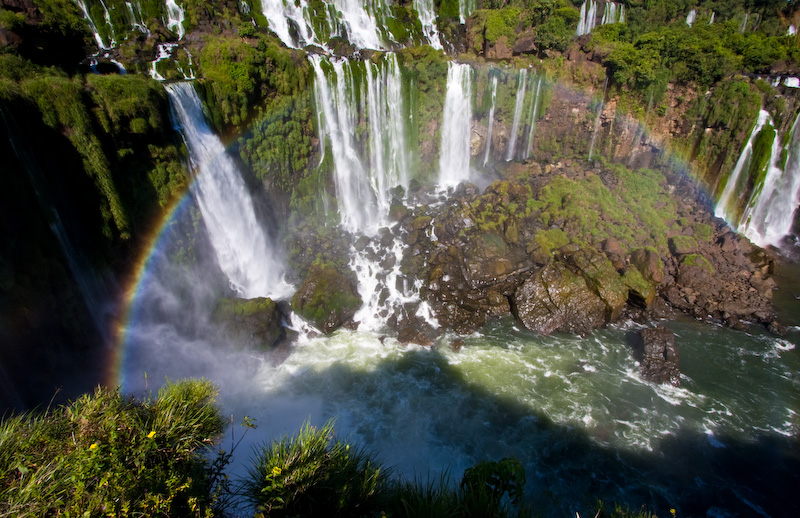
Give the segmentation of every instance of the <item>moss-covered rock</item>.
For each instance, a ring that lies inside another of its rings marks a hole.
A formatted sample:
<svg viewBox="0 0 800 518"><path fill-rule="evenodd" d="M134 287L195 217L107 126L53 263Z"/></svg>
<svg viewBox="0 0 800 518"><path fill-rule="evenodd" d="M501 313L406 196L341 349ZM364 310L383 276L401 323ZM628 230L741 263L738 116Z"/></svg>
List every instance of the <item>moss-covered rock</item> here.
<svg viewBox="0 0 800 518"><path fill-rule="evenodd" d="M622 279L623 284L628 288L628 300L631 304L645 308L650 308L656 296L656 290L654 285L646 280L638 269L632 265L628 265L623 272Z"/></svg>
<svg viewBox="0 0 800 518"><path fill-rule="evenodd" d="M694 254L698 249L697 241L692 237L684 235L680 235L669 238L669 248L671 253L676 256L679 257L689 254Z"/></svg>
<svg viewBox="0 0 800 518"><path fill-rule="evenodd" d="M566 258L567 262L579 271L591 290L603 301L606 307L606 322L612 322L618 319L628 298L628 289L608 258L604 255L591 249L582 249L575 253L569 254Z"/></svg>
<svg viewBox="0 0 800 518"><path fill-rule="evenodd" d="M292 299L292 306L295 311L325 333L330 333L337 329L350 320L362 304L362 300L359 296L351 278L340 270L329 264L318 262L311 265L303 283Z"/></svg>
<svg viewBox="0 0 800 518"><path fill-rule="evenodd" d="M649 247L635 250L631 255L631 262L639 271L644 279L649 282L656 285L661 283L664 278L664 268L663 263L657 251Z"/></svg>
<svg viewBox="0 0 800 518"><path fill-rule="evenodd" d="M605 323L606 305L587 285L583 277L572 272L563 264L557 262L536 272L517 288L513 296L512 313L527 329L545 335L558 331L580 334L587 334L592 330L600 327Z"/></svg>
<svg viewBox="0 0 800 518"><path fill-rule="evenodd" d="M266 350L270 349L286 337L285 327L280 326L283 316L277 303L268 298L259 297L251 299L225 298L219 300L212 317L214 321L220 325L225 335L236 345Z"/></svg>

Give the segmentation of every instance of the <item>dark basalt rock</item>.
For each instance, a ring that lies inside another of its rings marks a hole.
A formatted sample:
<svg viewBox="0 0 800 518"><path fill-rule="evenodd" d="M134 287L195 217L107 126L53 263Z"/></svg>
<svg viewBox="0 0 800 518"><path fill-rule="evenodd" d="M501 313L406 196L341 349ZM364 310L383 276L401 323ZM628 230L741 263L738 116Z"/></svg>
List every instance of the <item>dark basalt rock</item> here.
<svg viewBox="0 0 800 518"><path fill-rule="evenodd" d="M224 298L219 301L211 318L219 324L225 337L235 345L264 350L269 350L285 340L287 336L286 330L281 324L284 317L279 304L268 298L259 297L251 299Z"/></svg>
<svg viewBox="0 0 800 518"><path fill-rule="evenodd" d="M661 325L656 327L645 329L639 332L634 348L634 356L641 365L641 373L643 378L654 383L669 383L675 386L680 386L679 357L674 335L671 331Z"/></svg>
<svg viewBox="0 0 800 518"><path fill-rule="evenodd" d="M352 279L340 270L331 265L312 264L302 285L292 298L292 306L295 311L325 333L330 333L350 321L362 303Z"/></svg>
<svg viewBox="0 0 800 518"><path fill-rule="evenodd" d="M512 313L527 329L545 335L558 331L584 335L605 324L606 305L587 285L583 277L572 272L563 263L553 263L530 276L515 292L512 301Z"/></svg>

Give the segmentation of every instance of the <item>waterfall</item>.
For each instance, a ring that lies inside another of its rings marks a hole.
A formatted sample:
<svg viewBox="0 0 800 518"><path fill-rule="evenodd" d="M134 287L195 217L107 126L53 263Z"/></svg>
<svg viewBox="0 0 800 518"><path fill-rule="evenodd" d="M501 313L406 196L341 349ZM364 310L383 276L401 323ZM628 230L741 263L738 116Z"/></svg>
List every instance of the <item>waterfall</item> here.
<svg viewBox="0 0 800 518"><path fill-rule="evenodd" d="M590 33L593 28L597 25L597 2L594 0L585 0L581 6L579 22L576 32L577 37ZM600 25L619 23L625 23L625 9L624 5L613 2L605 2L603 10L603 14L600 21Z"/></svg>
<svg viewBox="0 0 800 518"><path fill-rule="evenodd" d="M423 31L431 47L438 50L443 49L438 31L436 25L436 14L434 8L433 0L413 0L412 4L419 16Z"/></svg>
<svg viewBox="0 0 800 518"><path fill-rule="evenodd" d="M84 17L87 21L89 25L90 29L93 34L98 46L100 50L107 50L112 47L106 44L99 33L97 27L92 18L84 0L75 0L77 4L81 9L83 13Z"/></svg>
<svg viewBox="0 0 800 518"><path fill-rule="evenodd" d="M800 194L800 128L799 130L800 114L792 126L786 149L786 160L782 170L778 165L781 155L780 137L776 134L771 151L772 154L768 171L761 188L753 193L743 216L739 231L744 233L749 239L760 246L777 245L782 237L790 233Z"/></svg>
<svg viewBox="0 0 800 518"><path fill-rule="evenodd" d="M269 27L285 45L291 48L296 48L311 44L320 45L311 26L305 19L305 13L310 12L306 1L302 0L298 2L278 0L261 0L262 13L269 22ZM291 35L289 21L292 25L297 31L298 42L294 40Z"/></svg>
<svg viewBox="0 0 800 518"><path fill-rule="evenodd" d="M463 24L466 22L466 18L468 18L477 7L477 0L459 0L459 13L460 23Z"/></svg>
<svg viewBox="0 0 800 518"><path fill-rule="evenodd" d="M616 23L623 23L625 19L624 5L611 2L606 2L604 9L604 13L601 20L601 25Z"/></svg>
<svg viewBox="0 0 800 518"><path fill-rule="evenodd" d="M534 137L540 100L540 94L543 76L539 75L537 80L537 84L530 113L529 122L529 129L526 149L524 157L526 159L530 157L532 152L533 137Z"/></svg>
<svg viewBox="0 0 800 518"><path fill-rule="evenodd" d="M496 101L497 88L498 80L497 76L493 76L491 83L491 107L490 107L488 124L487 139L483 163L483 166L486 166L488 162L492 140L493 124Z"/></svg>
<svg viewBox="0 0 800 518"><path fill-rule="evenodd" d="M742 23L740 24L739 31L740 33L744 33L746 29L747 24L749 15L749 13L745 13Z"/></svg>
<svg viewBox="0 0 800 518"><path fill-rule="evenodd" d="M471 70L470 65L448 62L447 88L442 123L441 139L439 185L444 187L456 185L462 181L470 179L470 152L471 110Z"/></svg>
<svg viewBox="0 0 800 518"><path fill-rule="evenodd" d="M509 138L509 142L506 151L506 161L511 161L514 157L514 153L516 145L517 135L525 97L527 70L523 69L519 71L518 78L518 87L516 92L514 114L511 132Z"/></svg>
<svg viewBox="0 0 800 518"><path fill-rule="evenodd" d="M606 91L608 83L608 77L607 75L604 81L603 92L597 112L595 119L589 153L588 160L592 159L594 147L596 142L596 139L600 124L600 118L603 110Z"/></svg>
<svg viewBox="0 0 800 518"><path fill-rule="evenodd" d="M715 19L715 12L712 11L709 22L709 25L713 24Z"/></svg>
<svg viewBox="0 0 800 518"><path fill-rule="evenodd" d="M183 23L185 16L183 8L176 3L176 0L166 0L167 19L164 25L178 35L178 40L182 39L185 33Z"/></svg>
<svg viewBox="0 0 800 518"><path fill-rule="evenodd" d="M729 175L722 193L719 198L715 207L715 216L725 219L730 224L734 226L738 226L738 221L733 220L737 218L736 211L736 207L738 203L738 198L733 197L735 192L739 196L743 190L739 184L742 171L746 171L749 167L752 157L754 140L763 127L767 122L769 118L769 113L762 109L759 113L756 123L737 161L733 170Z"/></svg>
<svg viewBox="0 0 800 518"><path fill-rule="evenodd" d="M197 201L220 267L227 277L232 288L243 298L264 297L281 298L289 293L289 287L283 280L283 268L272 248L268 238L256 218L253 203L242 178L232 159L227 155L222 143L208 126L204 118L202 104L191 83L175 83L166 86L176 120L177 128L183 136L190 155L190 161L195 172L195 181L192 186L192 191Z"/></svg>
<svg viewBox="0 0 800 518"><path fill-rule="evenodd" d="M156 45L157 51L156 59L151 62L151 67L150 74L152 78L163 82L165 79L157 70L157 65L158 63L171 57L173 50L179 45L175 43L160 43Z"/></svg>
<svg viewBox="0 0 800 518"><path fill-rule="evenodd" d="M129 1L126 1L125 4L128 9L130 15L131 21L131 27L135 30L137 30L144 34L148 37L150 36L150 32L148 28L144 22L144 18L142 14L141 6L137 0L135 6L135 10L133 3Z"/></svg>
<svg viewBox="0 0 800 518"><path fill-rule="evenodd" d="M384 224L391 201L387 191L396 185L408 186L408 160L406 139L406 110L403 106L400 69L395 54L389 54L381 63L351 62L345 59L331 59L327 62L319 55L309 56L317 78L314 87L321 143L328 138L334 166L334 175L341 222L344 228L353 232L359 231L371 233ZM369 147L366 154L361 151L363 147L354 137L360 122L366 123ZM359 113L366 113L367 121L360 121ZM360 74L355 68L365 66L365 74ZM358 81L363 76L365 85ZM325 67L331 71L326 75Z"/></svg>
<svg viewBox="0 0 800 518"><path fill-rule="evenodd" d="M371 2L368 10L362 0L326 0L321 4L325 7L319 12L314 13L306 0L261 0L262 12L269 23L270 27L284 44L294 49L310 45L325 46L326 41L321 41L314 31L312 15L324 16L330 37L337 36L346 37L350 43L360 49L383 50L385 46L382 41L380 28L383 15L388 9L382 0ZM296 40L291 34L296 29Z"/></svg>
<svg viewBox="0 0 800 518"><path fill-rule="evenodd" d="M580 17L576 33L577 36L581 36L590 33L592 28L594 27L596 15L596 2L593 0L585 0L581 6L580 13Z"/></svg>
<svg viewBox="0 0 800 518"><path fill-rule="evenodd" d="M686 24L690 27L692 26L695 20L697 15L696 10L693 9L687 14L686 19Z"/></svg>

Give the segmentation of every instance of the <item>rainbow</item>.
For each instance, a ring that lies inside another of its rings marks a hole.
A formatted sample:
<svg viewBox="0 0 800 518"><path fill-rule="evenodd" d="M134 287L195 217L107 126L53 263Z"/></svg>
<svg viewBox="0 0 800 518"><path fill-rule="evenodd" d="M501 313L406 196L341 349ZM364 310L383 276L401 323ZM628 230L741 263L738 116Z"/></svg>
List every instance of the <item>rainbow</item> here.
<svg viewBox="0 0 800 518"><path fill-rule="evenodd" d="M120 312L112 325L111 348L107 360L107 366L102 378L105 385L113 387L124 385L124 372L125 352L130 328L136 318L135 303L137 297L148 277L148 271L159 248L163 242L163 238L170 225L191 206L191 199L190 186L186 186L182 192L174 196L173 200L166 206L161 219L143 239L138 258L133 262L133 266L127 278L123 283L123 287L118 305Z"/></svg>

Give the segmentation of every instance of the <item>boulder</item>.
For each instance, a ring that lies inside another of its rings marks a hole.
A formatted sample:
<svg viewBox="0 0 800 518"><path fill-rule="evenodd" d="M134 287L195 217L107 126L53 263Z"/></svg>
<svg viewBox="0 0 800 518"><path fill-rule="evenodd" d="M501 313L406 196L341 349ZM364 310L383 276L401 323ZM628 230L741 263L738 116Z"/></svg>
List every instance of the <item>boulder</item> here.
<svg viewBox="0 0 800 518"><path fill-rule="evenodd" d="M213 321L220 326L225 337L237 346L266 350L270 349L286 338L286 330L281 324L283 315L277 303L268 298L261 297L252 299L224 298L219 300L212 316Z"/></svg>
<svg viewBox="0 0 800 518"><path fill-rule="evenodd" d="M645 280L655 285L660 284L664 279L664 267L658 252L651 248L641 248L634 251L631 255L631 262L639 271Z"/></svg>
<svg viewBox="0 0 800 518"><path fill-rule="evenodd" d="M512 301L512 313L527 329L545 335L558 331L573 333L583 335L605 324L606 305L587 285L583 277L570 271L564 264L556 262L532 274L514 293Z"/></svg>
<svg viewBox="0 0 800 518"><path fill-rule="evenodd" d="M617 321L628 298L628 288L624 283L609 259L604 255L591 249L582 249L566 257L567 263L573 266L583 277L588 287L602 300L606 307L606 323Z"/></svg>
<svg viewBox="0 0 800 518"><path fill-rule="evenodd" d="M648 328L639 332L639 342L634 348L634 355L641 364L641 372L644 379L657 383L669 383L675 386L680 386L679 356L673 333L663 326L659 326L652 328Z"/></svg>
<svg viewBox="0 0 800 518"><path fill-rule="evenodd" d="M648 309L652 306L656 296L656 290L654 285L644 279L640 271L634 265L629 265L624 268L622 279L623 284L628 288L628 302L635 306Z"/></svg>
<svg viewBox="0 0 800 518"><path fill-rule="evenodd" d="M292 298L292 309L325 333L331 333L351 319L362 303L353 280L340 269L331 264L323 263L313 263L310 268L302 285Z"/></svg>
<svg viewBox="0 0 800 518"><path fill-rule="evenodd" d="M535 44L535 32L531 29L519 34L511 50L513 55L526 54L531 54L536 52L537 48Z"/></svg>
<svg viewBox="0 0 800 518"><path fill-rule="evenodd" d="M679 235L669 238L668 244L670 251L675 257L680 257L698 252L698 243L694 238L687 235Z"/></svg>
<svg viewBox="0 0 800 518"><path fill-rule="evenodd" d="M434 343L416 326L408 325L400 328L398 332L397 339L400 343L405 344L411 343L426 347L431 347Z"/></svg>

